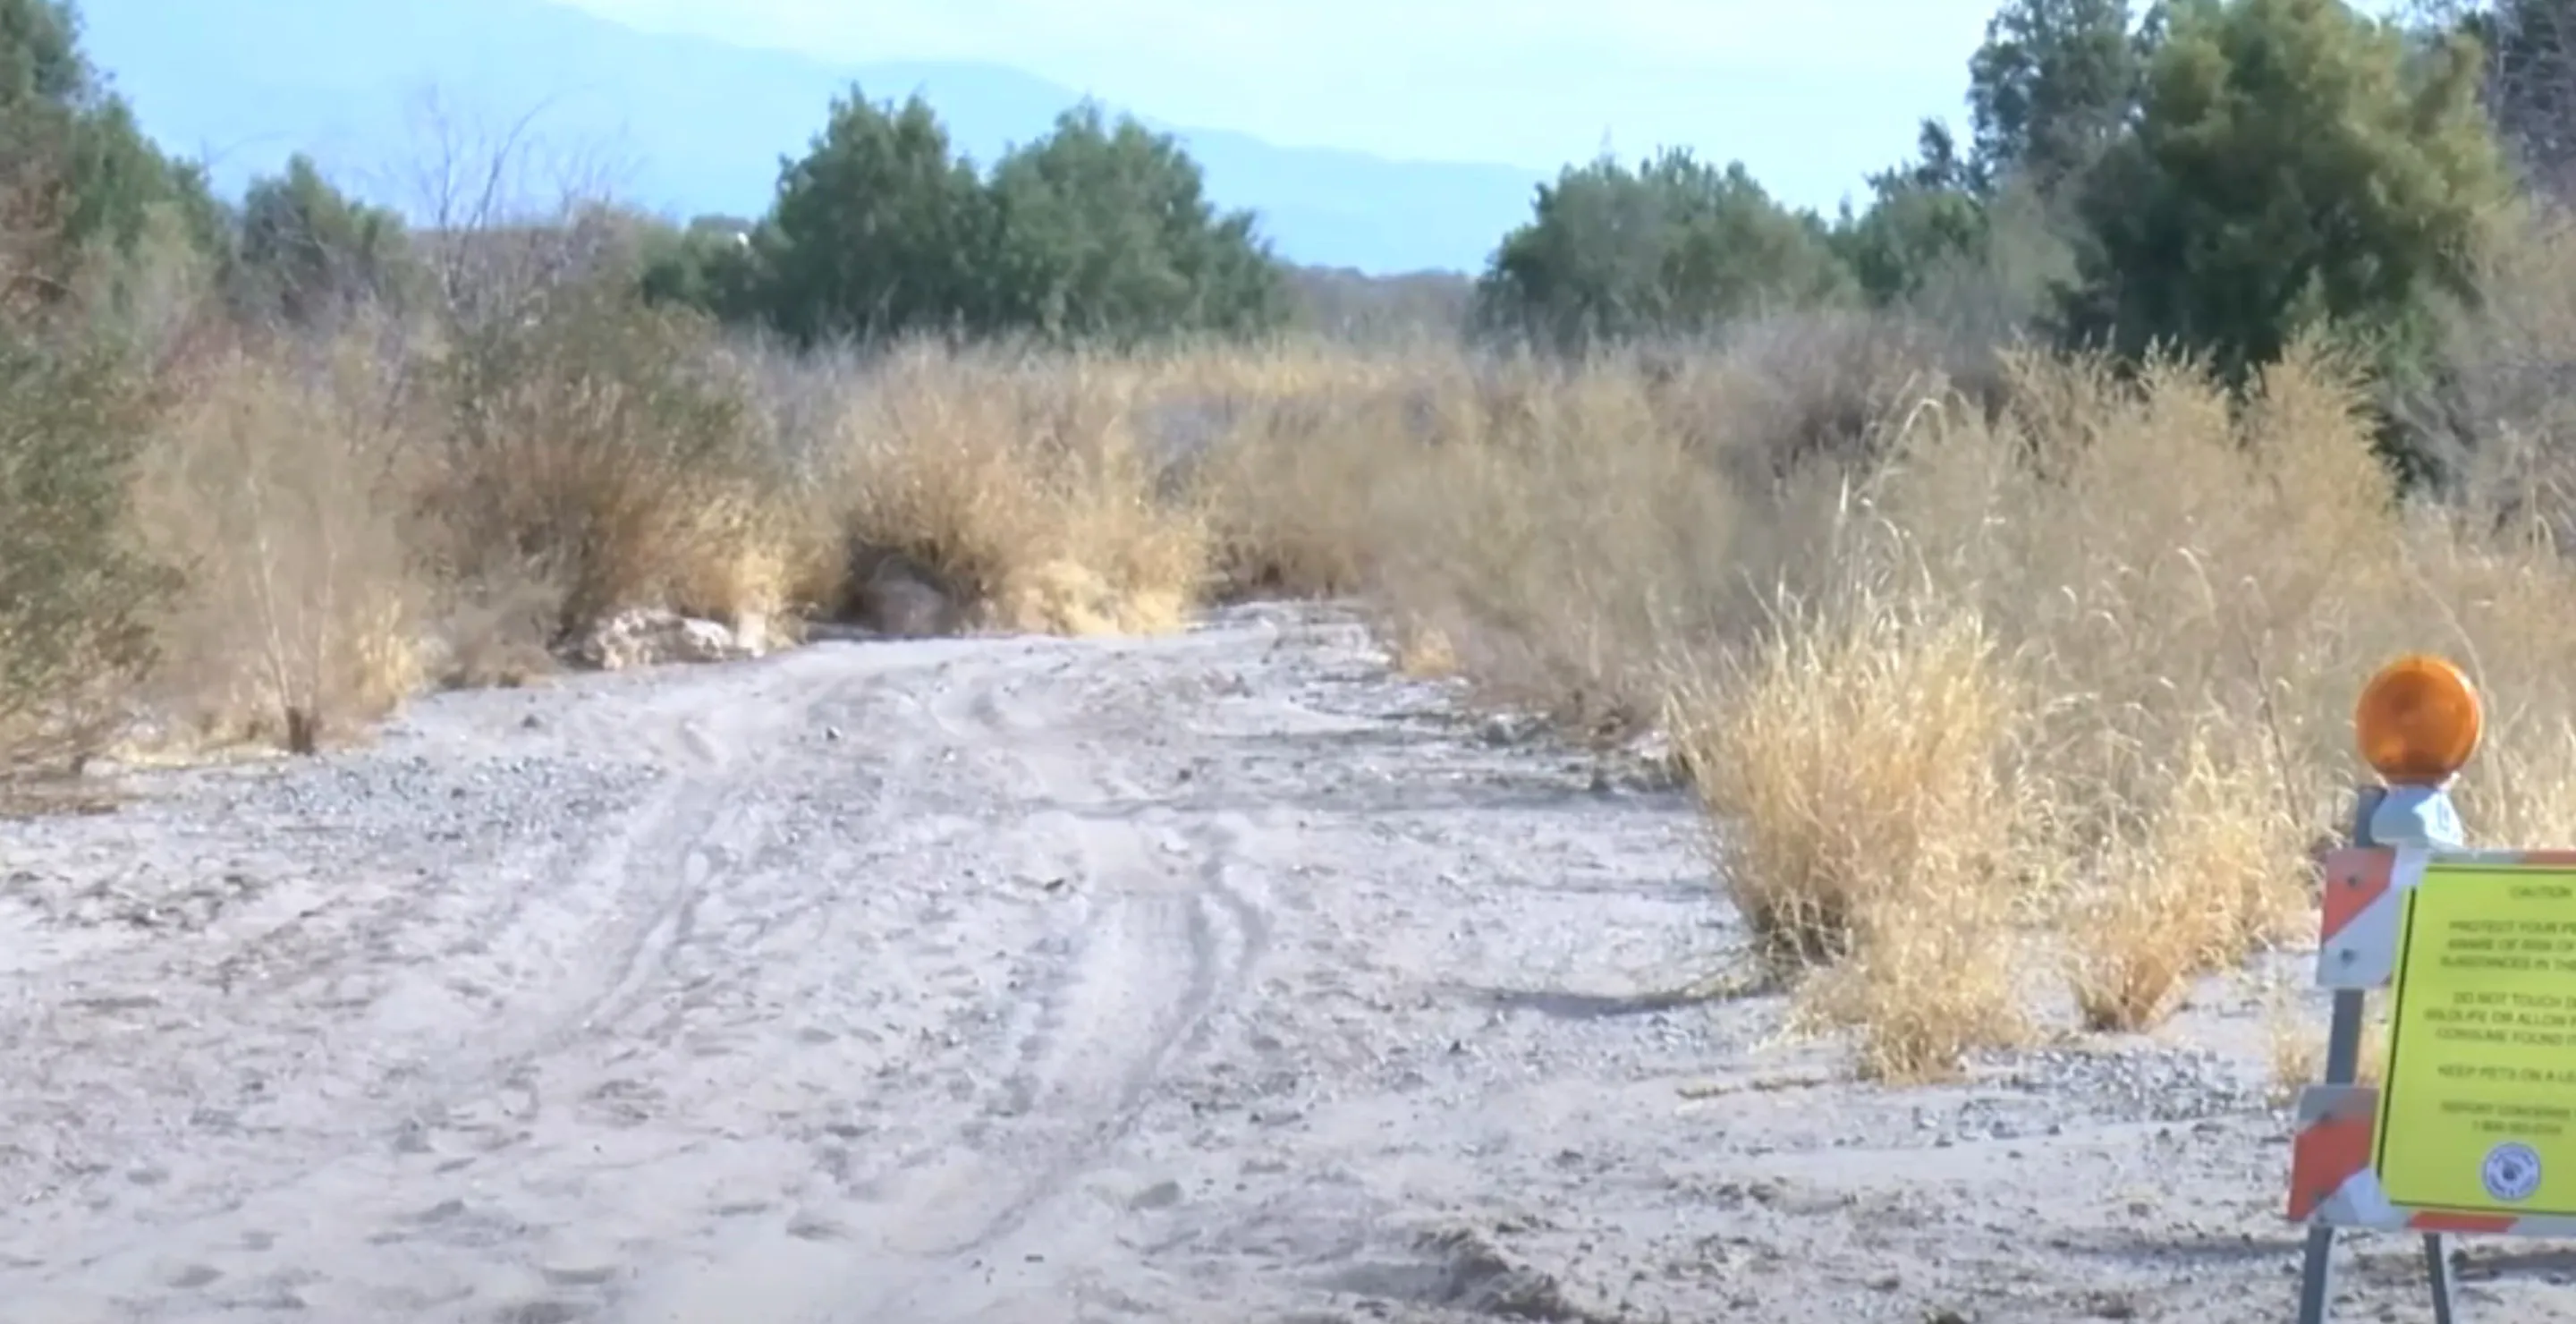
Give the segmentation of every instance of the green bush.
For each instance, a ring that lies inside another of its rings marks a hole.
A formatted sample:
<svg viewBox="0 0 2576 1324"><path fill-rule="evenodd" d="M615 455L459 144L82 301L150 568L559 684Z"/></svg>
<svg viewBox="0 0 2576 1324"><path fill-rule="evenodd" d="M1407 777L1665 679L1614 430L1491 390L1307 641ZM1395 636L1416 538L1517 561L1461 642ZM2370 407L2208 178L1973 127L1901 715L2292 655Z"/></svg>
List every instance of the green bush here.
<svg viewBox="0 0 2576 1324"><path fill-rule="evenodd" d="M159 217L175 214L190 241L209 252L220 246L225 220L200 171L167 158L138 128L129 106L113 92L80 50L78 12L63 0L0 0L0 192L5 192L14 251L8 255L10 295L64 302L84 284L85 269L132 259L138 247L149 242Z"/></svg>
<svg viewBox="0 0 2576 1324"><path fill-rule="evenodd" d="M1562 349L1652 335L1703 335L1756 313L1839 304L1853 297L1852 277L1833 251L1823 221L1777 203L1738 162L1720 169L1675 148L1631 168L1608 157L1564 172L1554 184L1540 186L1531 220L1506 236L1478 284L1478 323L1489 333L1527 338Z"/></svg>
<svg viewBox="0 0 2576 1324"><path fill-rule="evenodd" d="M1130 345L1177 331L1243 335L1273 331L1287 319L1286 282L1248 212L1219 213L1205 198L1199 169L1170 137L1149 132L1133 120L1107 124L1096 106L1086 105L1060 116L1052 133L1003 157L989 183L999 214L998 313L1005 322L1059 340L1093 340Z"/></svg>
<svg viewBox="0 0 2576 1324"><path fill-rule="evenodd" d="M1126 344L1172 335L1261 333L1284 324L1289 308L1283 273L1248 212L1221 212L1205 199L1200 169L1173 139L1085 104L1061 115L1049 134L1010 152L987 175L955 151L937 115L916 96L899 105L870 103L857 89L831 106L828 122L803 157L785 164L770 211L746 231L712 224L657 237L640 278L648 301L692 305L729 321L762 323L802 345L838 341L878 344L926 334L965 338L1004 335Z"/></svg>
<svg viewBox="0 0 2576 1324"><path fill-rule="evenodd" d="M2386 358L2422 336L2430 302L2443 295L2475 297L2470 265L2482 214L2508 192L2508 175L2478 99L2478 58L2472 41L2449 37L2428 53L2413 50L2401 29L2362 16L2336 0L2184 0L2168 12L2169 29L2151 54L2136 123L2085 176L2076 204L2083 226L2077 273L2060 302L2061 330L2068 338L2136 357L2158 343L2198 352L2235 377L2275 359L2296 337L2321 326L2367 340Z"/></svg>
<svg viewBox="0 0 2576 1324"><path fill-rule="evenodd" d="M357 305L399 303L411 274L405 225L395 212L352 201L324 178L309 157L297 153L282 174L254 182L243 199L232 283L236 311L260 321L275 318L308 325Z"/></svg>
<svg viewBox="0 0 2576 1324"><path fill-rule="evenodd" d="M112 728L122 691L148 671L156 655L149 621L175 580L140 554L132 539L128 480L150 423L150 401L127 366L103 350L71 347L27 333L22 319L0 333L0 446L0 775L91 751Z"/></svg>

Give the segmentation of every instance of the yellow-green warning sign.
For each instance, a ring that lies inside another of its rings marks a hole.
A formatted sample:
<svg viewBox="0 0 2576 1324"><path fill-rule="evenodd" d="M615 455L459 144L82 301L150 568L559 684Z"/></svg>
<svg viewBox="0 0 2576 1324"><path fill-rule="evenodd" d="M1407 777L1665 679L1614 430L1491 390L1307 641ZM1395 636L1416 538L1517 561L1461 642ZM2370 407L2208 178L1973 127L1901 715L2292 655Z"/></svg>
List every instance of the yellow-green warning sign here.
<svg viewBox="0 0 2576 1324"><path fill-rule="evenodd" d="M2377 1126L2374 1164L2385 1196L2399 1206L2498 1215L2576 1215L2576 867L2437 863L2401 899L2389 1048Z"/></svg>

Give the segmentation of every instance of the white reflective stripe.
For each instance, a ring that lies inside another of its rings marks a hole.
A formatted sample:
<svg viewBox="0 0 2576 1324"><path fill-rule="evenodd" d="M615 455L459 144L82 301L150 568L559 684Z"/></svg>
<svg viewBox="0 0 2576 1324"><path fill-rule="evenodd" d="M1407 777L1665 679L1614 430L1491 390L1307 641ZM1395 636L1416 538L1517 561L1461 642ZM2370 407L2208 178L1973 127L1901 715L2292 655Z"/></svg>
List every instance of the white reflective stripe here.
<svg viewBox="0 0 2576 1324"><path fill-rule="evenodd" d="M2318 1219L2335 1226L2399 1230L2406 1228L2409 1215L2388 1202L2373 1170L2365 1167L2346 1180L2318 1209Z"/></svg>
<svg viewBox="0 0 2576 1324"><path fill-rule="evenodd" d="M2576 1237L2576 1217L2545 1215L2517 1217L2505 1234L2519 1236L2535 1236L2559 1238Z"/></svg>
<svg viewBox="0 0 2576 1324"><path fill-rule="evenodd" d="M2318 957L2318 982L2321 987L2344 989L2383 987L2392 980L2402 906L2394 886L2358 913L2334 938L2320 945Z"/></svg>
<svg viewBox="0 0 2576 1324"><path fill-rule="evenodd" d="M2320 1082L2303 1086L2296 1100L2296 1122L2299 1130L2304 1131L2320 1123L2352 1119L2376 1119L2377 1086L2362 1083L2330 1084Z"/></svg>

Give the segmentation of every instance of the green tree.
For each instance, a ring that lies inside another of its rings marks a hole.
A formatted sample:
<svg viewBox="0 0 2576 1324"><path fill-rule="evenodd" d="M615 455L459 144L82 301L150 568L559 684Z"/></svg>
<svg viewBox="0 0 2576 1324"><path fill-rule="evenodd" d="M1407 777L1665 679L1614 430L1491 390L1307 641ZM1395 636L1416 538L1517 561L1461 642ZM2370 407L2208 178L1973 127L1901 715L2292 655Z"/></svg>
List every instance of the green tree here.
<svg viewBox="0 0 2576 1324"><path fill-rule="evenodd" d="M1926 121L1921 127L1915 160L1871 176L1872 203L1856 216L1847 208L1832 234L1832 246L1851 271L1864 298L1877 307L1912 299L1936 276L1977 260L1989 239L1986 206L1969 163L1959 157L1949 130L1938 121Z"/></svg>
<svg viewBox="0 0 2576 1324"><path fill-rule="evenodd" d="M1205 198L1200 170L1174 140L1086 104L1063 114L1047 136L1011 151L987 177L953 150L933 111L917 97L900 106L870 104L856 92L833 105L830 122L803 159L784 163L779 191L766 217L747 230L716 217L655 237L643 265L641 287L648 299L694 305L732 320L760 319L803 344L844 337L866 342L923 331L967 336L1013 332L1124 343L1187 332L1251 333L1283 325L1289 309L1282 272L1248 212L1221 212Z"/></svg>
<svg viewBox="0 0 2576 1324"><path fill-rule="evenodd" d="M71 5L60 0L0 0L0 109L15 110L32 103L71 107L95 93L95 74L78 48L79 17Z"/></svg>
<svg viewBox="0 0 2576 1324"><path fill-rule="evenodd" d="M297 153L280 175L256 180L246 192L240 215L238 247L233 277L236 307L253 315L274 315L307 325L355 302L399 299L408 276L405 228L398 214L351 200L324 178L309 157Z"/></svg>
<svg viewBox="0 0 2576 1324"><path fill-rule="evenodd" d="M1673 148L1632 167L1607 157L1563 171L1556 183L1540 186L1531 219L1505 237L1478 284L1478 322L1490 332L1524 335L1568 350L1602 338L1710 331L1730 321L1774 307L1824 304L1850 297L1852 279L1833 251L1823 221L1777 203L1738 162L1720 169Z"/></svg>
<svg viewBox="0 0 2576 1324"><path fill-rule="evenodd" d="M640 292L647 303L695 307L728 322L758 321L765 317L763 271L752 244L757 222L699 216L684 227L657 226L646 233L641 249Z"/></svg>
<svg viewBox="0 0 2576 1324"><path fill-rule="evenodd" d="M149 421L148 401L124 364L96 347L55 343L15 321L0 325L0 392L10 404L0 423L0 781L30 762L76 757L113 728L112 713L123 686L140 678L156 658L150 620L176 585L167 569L143 559L130 535L129 472Z"/></svg>
<svg viewBox="0 0 2576 1324"><path fill-rule="evenodd" d="M917 331L981 332L996 323L995 268L1002 250L999 212L973 165L956 152L932 109L916 95L900 105L870 103L856 87L832 104L827 125L804 158L785 163L771 211L750 237L753 297L765 319L802 344L843 337L870 340Z"/></svg>
<svg viewBox="0 0 2576 1324"><path fill-rule="evenodd" d="M200 172L170 161L142 134L124 100L113 94L79 48L78 12L65 0L0 0L0 196L16 251L8 255L13 283L59 297L74 288L76 272L86 261L128 259L167 216L194 241L211 245L220 231L220 213Z"/></svg>
<svg viewBox="0 0 2576 1324"><path fill-rule="evenodd" d="M146 140L79 51L77 16L69 5L41 0L0 0L0 398L9 402L0 429L0 778L18 771L23 761L76 758L114 728L121 688L147 672L153 660L151 620L174 586L169 573L140 556L131 535L131 469L151 420L150 387L114 335L98 335L90 295L126 295L135 283L117 277L148 244L211 239L219 213L199 176L170 163Z"/></svg>
<svg viewBox="0 0 2576 1324"><path fill-rule="evenodd" d="M2118 135L2136 99L2144 43L2132 34L2132 16L2127 0L2009 0L1989 21L1984 42L1971 58L1969 100L1974 131L1971 170L1981 189L1991 189L2008 176L2022 176L2042 192L2053 192L2083 171Z"/></svg>
<svg viewBox="0 0 2576 1324"><path fill-rule="evenodd" d="M2436 59L2413 58L2398 28L2363 17L2336 0L2182 0L2149 67L2138 121L2088 176L2077 205L2085 229L2075 279L2061 299L2061 329L2070 337L2134 355L2159 342L2202 351L2231 373L2271 360L2298 333L2320 323L2381 338L2381 350L2412 336L2432 295L2474 296L2468 261L2482 209L2509 186L2501 156L2478 103L2477 50L2465 37L2445 40Z"/></svg>
<svg viewBox="0 0 2576 1324"><path fill-rule="evenodd" d="M1283 273L1248 211L1221 213L1205 198L1200 169L1170 136L1152 133L1130 117L1110 125L1096 104L1086 103L1062 114L1049 135L1004 156L989 182L1002 225L995 293L1002 319L1054 337L1131 343L1174 332L1255 333L1283 325L1289 308Z"/></svg>
<svg viewBox="0 0 2576 1324"><path fill-rule="evenodd" d="M1987 225L1984 207L1975 196L1955 190L1928 188L1906 182L1880 183L1871 206L1856 216L1848 216L1833 234L1834 248L1850 268L1862 294L1874 306L1888 306L1911 298L1942 271L1976 259L1986 243Z"/></svg>

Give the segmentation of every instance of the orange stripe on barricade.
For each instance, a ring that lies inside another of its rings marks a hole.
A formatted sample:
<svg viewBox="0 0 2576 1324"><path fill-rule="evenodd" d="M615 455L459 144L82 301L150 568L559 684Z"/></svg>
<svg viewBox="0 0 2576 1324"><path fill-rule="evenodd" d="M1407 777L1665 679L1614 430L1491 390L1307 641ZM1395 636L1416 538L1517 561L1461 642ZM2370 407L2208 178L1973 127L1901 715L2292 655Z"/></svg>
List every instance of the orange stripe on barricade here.
<svg viewBox="0 0 2576 1324"><path fill-rule="evenodd" d="M2329 852L2325 857L2322 938L2329 941L2390 890L2395 854L2386 848L2346 847Z"/></svg>
<svg viewBox="0 0 2576 1324"><path fill-rule="evenodd" d="M2374 1117L2366 1110L2358 1115L2329 1118L2308 1125L2294 1136L2288 1216L2292 1221L2304 1221L2351 1178L2367 1170L2372 1154Z"/></svg>
<svg viewBox="0 0 2576 1324"><path fill-rule="evenodd" d="M2513 862L2522 865L2540 867L2576 867L2576 849L2539 849L2513 852Z"/></svg>
<svg viewBox="0 0 2576 1324"><path fill-rule="evenodd" d="M2511 1216L2452 1213L2422 1212L2411 1215L2407 1223L2411 1229L2428 1233L2457 1234L2503 1234L2512 1232L2518 1220Z"/></svg>

